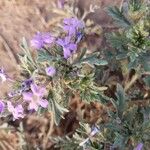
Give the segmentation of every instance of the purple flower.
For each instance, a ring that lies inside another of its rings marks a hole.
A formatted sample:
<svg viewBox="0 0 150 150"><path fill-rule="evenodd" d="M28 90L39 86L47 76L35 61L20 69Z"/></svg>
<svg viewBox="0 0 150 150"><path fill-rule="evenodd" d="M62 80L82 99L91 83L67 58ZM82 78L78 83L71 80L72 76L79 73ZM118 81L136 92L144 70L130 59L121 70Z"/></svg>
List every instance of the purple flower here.
<svg viewBox="0 0 150 150"><path fill-rule="evenodd" d="M136 148L133 149L135 150L142 150L143 146L143 143L139 143Z"/></svg>
<svg viewBox="0 0 150 150"><path fill-rule="evenodd" d="M23 99L27 102L29 103L29 110L35 109L33 110L37 111L39 106L44 107L42 108L46 108L48 105L48 101L45 99L43 99L44 94L46 93L46 89L42 87L40 87L35 84L31 84L31 91L33 92L24 92L23 95Z"/></svg>
<svg viewBox="0 0 150 150"><path fill-rule="evenodd" d="M77 45L75 43L71 42L70 37L68 36L66 37L64 38L66 39L59 39L57 40L57 44L58 44L63 47L63 51L64 57L65 59L69 58L72 54L73 53L77 50Z"/></svg>
<svg viewBox="0 0 150 150"><path fill-rule="evenodd" d="M6 81L7 78L5 72L4 74L4 69L2 68L0 68L0 76L2 83Z"/></svg>
<svg viewBox="0 0 150 150"><path fill-rule="evenodd" d="M79 32L76 34L77 40L76 38L76 43L79 43L83 37L83 33Z"/></svg>
<svg viewBox="0 0 150 150"><path fill-rule="evenodd" d="M99 132L101 131L96 127L94 127L91 132L90 135L91 136L93 136Z"/></svg>
<svg viewBox="0 0 150 150"><path fill-rule="evenodd" d="M99 130L96 126L94 126L88 138L87 138L78 145L80 146L84 146L88 141L89 143L90 137L92 137L99 132L100 132L100 128Z"/></svg>
<svg viewBox="0 0 150 150"><path fill-rule="evenodd" d="M45 70L47 75L53 77L56 73L56 69L54 67L50 66L51 67L47 67Z"/></svg>
<svg viewBox="0 0 150 150"><path fill-rule="evenodd" d="M9 92L8 94L9 98L15 97L16 96L20 96L22 94L23 90L21 89L18 90Z"/></svg>
<svg viewBox="0 0 150 150"><path fill-rule="evenodd" d="M76 33L79 29L83 29L84 28L84 24L83 21L80 20L76 18L65 18L63 22L64 22L64 26L63 29L67 32L68 32L69 35L75 35Z"/></svg>
<svg viewBox="0 0 150 150"><path fill-rule="evenodd" d="M33 80L31 79L26 79L28 80L24 80L21 84L21 88L17 89L19 90L12 91L8 93L9 98L11 98L17 96L22 95L23 92L30 90L30 86L33 82Z"/></svg>
<svg viewBox="0 0 150 150"><path fill-rule="evenodd" d="M25 117L24 116L22 104L21 106L20 104L15 107L14 107L10 101L7 101L7 105L8 111L12 113L13 117L13 121L17 119Z"/></svg>
<svg viewBox="0 0 150 150"><path fill-rule="evenodd" d="M1 99L0 102L0 113L2 113L4 111L5 105L3 101Z"/></svg>
<svg viewBox="0 0 150 150"><path fill-rule="evenodd" d="M54 37L49 34L51 33L42 33L38 32L33 38L31 41L31 46L37 49L40 49L46 45L49 45L53 43L54 41Z"/></svg>
<svg viewBox="0 0 150 150"><path fill-rule="evenodd" d="M29 90L32 83L33 83L33 79L27 79L23 81L21 85L22 92L23 91Z"/></svg>

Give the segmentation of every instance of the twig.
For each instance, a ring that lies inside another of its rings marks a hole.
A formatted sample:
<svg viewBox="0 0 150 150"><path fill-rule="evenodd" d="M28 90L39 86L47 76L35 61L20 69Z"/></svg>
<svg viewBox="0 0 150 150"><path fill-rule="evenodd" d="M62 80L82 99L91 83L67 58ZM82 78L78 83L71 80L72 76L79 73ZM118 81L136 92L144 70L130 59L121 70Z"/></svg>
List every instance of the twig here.
<svg viewBox="0 0 150 150"><path fill-rule="evenodd" d="M51 113L50 126L47 134L43 141L43 149L46 149L46 146L48 142L49 137L51 134L53 130L54 120L54 116L52 111Z"/></svg>
<svg viewBox="0 0 150 150"><path fill-rule="evenodd" d="M120 6L120 12L123 6L124 0L122 0Z"/></svg>
<svg viewBox="0 0 150 150"><path fill-rule="evenodd" d="M137 75L136 73L132 78L130 82L126 84L125 89L124 87L125 92L132 86L139 77L138 73Z"/></svg>
<svg viewBox="0 0 150 150"><path fill-rule="evenodd" d="M137 72L132 78L130 82L126 84L125 88L124 89L126 93L130 87L135 83L137 79L141 77L141 75L150 75L150 72L145 72L138 74Z"/></svg>
<svg viewBox="0 0 150 150"><path fill-rule="evenodd" d="M15 54L15 53L11 47L9 45L7 41L4 36L0 33L0 37L2 40L4 46L9 56L13 61L14 59L14 62L18 64L19 63L19 59L18 58Z"/></svg>

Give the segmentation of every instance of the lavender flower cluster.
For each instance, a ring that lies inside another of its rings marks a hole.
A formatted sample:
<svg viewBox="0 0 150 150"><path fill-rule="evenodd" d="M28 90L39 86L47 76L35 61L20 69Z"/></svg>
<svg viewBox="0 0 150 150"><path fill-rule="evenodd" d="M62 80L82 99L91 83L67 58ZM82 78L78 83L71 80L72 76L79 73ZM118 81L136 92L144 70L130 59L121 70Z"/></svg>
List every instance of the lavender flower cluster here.
<svg viewBox="0 0 150 150"><path fill-rule="evenodd" d="M8 110L8 113L12 114L13 118L13 121L20 118L24 118L25 115L23 105L24 107L27 102L28 106L28 110L33 110L37 111L39 107L40 106L44 108L47 108L48 104L48 101L44 98L43 97L45 96L46 90L44 87L41 87L36 84L32 82L28 82L32 80L27 80L22 83L25 83L26 87L28 87L27 91L23 89L22 87L20 91L22 98L23 96L23 102L18 104L15 104L15 102L12 102L11 99L14 96L17 96L14 94L13 96L13 91L10 96L10 92L8 95L9 96L7 101L5 101L1 99L0 102L0 113L7 112Z"/></svg>
<svg viewBox="0 0 150 150"><path fill-rule="evenodd" d="M65 59L68 59L72 54L76 52L77 48L77 43L80 42L80 41L82 37L83 36L82 31L84 27L84 22L75 18L67 18L63 20L64 25L63 27L65 34L66 32L66 36L62 38L57 38L53 37L50 33L39 33L39 32L35 35L31 41L31 46L39 50L46 46L49 46L55 43L63 48L63 54Z"/></svg>
<svg viewBox="0 0 150 150"><path fill-rule="evenodd" d="M24 81L23 81L21 85L22 85L20 89L16 92L10 92L9 91L7 100L0 99L0 113L1 115L4 111L5 112L12 114L14 122L16 119L23 118L25 115L25 110L24 106L28 105L28 110L32 110L37 111L39 107L46 108L48 107L48 101L45 97L47 93L46 88L44 87L38 86L32 79L28 79ZM33 38L30 43L31 43L31 47L35 48L36 50L41 51L44 49L42 48L51 47L52 45L56 45L62 47L63 53L63 57L66 59L70 58L72 54L76 52L77 48L77 44L81 39L83 34L82 33L83 28L84 30L84 25L83 21L79 20L76 18L66 18L68 19L64 19L63 24L64 24L63 29L65 33L65 37L61 38L54 37L51 33L42 33L38 32ZM55 76L56 72L56 68L53 66L49 66L45 68L46 75L50 77L51 77ZM1 69L0 70L0 77L2 82L5 82L8 78L3 68ZM23 101L20 103L16 104L16 102L12 101L12 98L18 95L22 97Z"/></svg>
<svg viewBox="0 0 150 150"><path fill-rule="evenodd" d="M81 31L82 31L84 27L84 23L76 18L66 18L66 20L65 18L63 22L64 24L63 30L64 28L64 30L67 34L65 38L61 39L61 38L57 40L57 44L58 44L63 47L63 50L64 58L67 59L74 53L76 52L77 48L77 43L80 42L81 38L82 38L82 34Z"/></svg>

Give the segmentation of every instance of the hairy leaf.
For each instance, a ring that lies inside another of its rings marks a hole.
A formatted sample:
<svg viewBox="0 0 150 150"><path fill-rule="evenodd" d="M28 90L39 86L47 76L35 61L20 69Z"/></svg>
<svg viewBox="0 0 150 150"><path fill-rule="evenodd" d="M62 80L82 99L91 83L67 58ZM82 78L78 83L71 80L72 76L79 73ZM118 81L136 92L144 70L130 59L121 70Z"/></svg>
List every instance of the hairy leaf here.
<svg viewBox="0 0 150 150"><path fill-rule="evenodd" d="M131 26L131 24L129 20L124 16L123 12L119 10L119 7L118 9L115 5L115 7L109 7L108 9L108 13L116 22L119 26L126 28Z"/></svg>

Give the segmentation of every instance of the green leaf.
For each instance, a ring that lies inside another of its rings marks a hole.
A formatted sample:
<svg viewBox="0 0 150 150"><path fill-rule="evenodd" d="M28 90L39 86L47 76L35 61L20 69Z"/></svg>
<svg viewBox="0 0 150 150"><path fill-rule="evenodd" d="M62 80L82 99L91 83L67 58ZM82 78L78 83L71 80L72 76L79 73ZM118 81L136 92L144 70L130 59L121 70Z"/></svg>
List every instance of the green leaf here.
<svg viewBox="0 0 150 150"><path fill-rule="evenodd" d="M109 34L111 33L106 34L106 37L107 39L110 43L112 47L117 49L120 50L127 50L127 45L129 41L126 36L125 33L121 33L117 32L115 33L113 33Z"/></svg>
<svg viewBox="0 0 150 150"><path fill-rule="evenodd" d="M150 106L146 106L148 107L142 109L141 111L143 115L144 119L144 122L148 120L150 120Z"/></svg>
<svg viewBox="0 0 150 150"><path fill-rule="evenodd" d="M108 13L116 22L119 26L126 28L131 26L131 24L129 20L124 16L123 12L119 10L119 7L118 9L115 5L115 7L109 7L108 9Z"/></svg>
<svg viewBox="0 0 150 150"><path fill-rule="evenodd" d="M146 59L144 60L143 61L143 65L144 71L148 71L149 73L150 69L150 61Z"/></svg>
<svg viewBox="0 0 150 150"><path fill-rule="evenodd" d="M109 97L102 94L101 95L101 96L104 102L104 99L107 103L108 102L110 101L117 110L117 103L114 99Z"/></svg>
<svg viewBox="0 0 150 150"><path fill-rule="evenodd" d="M27 63L30 63L35 66L36 66L35 60L33 58L30 50L27 42L25 38L23 38L22 41L21 47L24 52L24 57L26 54L26 56L28 60L29 61L31 61Z"/></svg>
<svg viewBox="0 0 150 150"><path fill-rule="evenodd" d="M29 49L26 39L23 37L21 46L26 50L29 50ZM29 52L30 51L28 51L28 52Z"/></svg>
<svg viewBox="0 0 150 150"><path fill-rule="evenodd" d="M66 111L67 112L69 111L65 108L64 108L57 103L57 102L52 99L49 99L50 105L49 109L54 113L55 119L55 124L58 125L59 125L60 121L63 117L63 115Z"/></svg>
<svg viewBox="0 0 150 150"><path fill-rule="evenodd" d="M146 86L150 87L150 76L148 76L143 79L146 85Z"/></svg>
<svg viewBox="0 0 150 150"><path fill-rule="evenodd" d="M136 60L132 62L133 61L129 62L128 67L129 71L130 69L134 69L137 68L139 64L138 59L136 59Z"/></svg>
<svg viewBox="0 0 150 150"><path fill-rule="evenodd" d="M150 120L146 120L148 121L144 121L142 125L143 130L145 130L149 129L150 131Z"/></svg>
<svg viewBox="0 0 150 150"><path fill-rule="evenodd" d="M119 128L115 125L111 123L107 124L104 126L109 129L113 130L113 132L119 132L120 130L120 128Z"/></svg>
<svg viewBox="0 0 150 150"><path fill-rule="evenodd" d="M125 108L125 101L126 103L125 93L123 87L119 84L117 84L117 89L116 93L117 101L117 105L118 115L121 119L122 117L122 115Z"/></svg>
<svg viewBox="0 0 150 150"><path fill-rule="evenodd" d="M129 1L130 5L129 6L133 8L130 8L134 10L132 11L136 11L140 10L140 9L142 5L142 0L131 0Z"/></svg>
<svg viewBox="0 0 150 150"><path fill-rule="evenodd" d="M127 54L125 53L120 53L122 54L118 54L116 57L117 60L119 60L127 58Z"/></svg>
<svg viewBox="0 0 150 150"><path fill-rule="evenodd" d="M68 111L65 107L64 109L64 98L66 101L66 97L63 97L64 93L64 91L62 90L65 90L61 87L60 80L58 79L54 81L53 79L54 84L51 90L49 91L48 98L50 105L49 110L51 110L54 114L55 118L55 122L57 126L58 125L65 112L69 112Z"/></svg>
<svg viewBox="0 0 150 150"><path fill-rule="evenodd" d="M21 64L22 68L30 74L35 70L36 70L37 67L36 60L33 59L35 58L33 58L29 48L27 42L25 38L23 38L22 42L21 47L24 53L22 55L20 54L18 55L21 62Z"/></svg>
<svg viewBox="0 0 150 150"><path fill-rule="evenodd" d="M96 58L92 57L88 57L90 58L87 58L81 61L83 62L80 63L86 63L92 66L96 65L99 66L103 66L108 64L109 63L105 60L103 60Z"/></svg>
<svg viewBox="0 0 150 150"><path fill-rule="evenodd" d="M138 107L136 106L132 106L134 107L130 107L124 114L124 121L125 119L124 123L125 121L127 125L128 123L128 127L130 127L132 131L133 125L135 124L136 114L138 113L137 110L138 112Z"/></svg>
<svg viewBox="0 0 150 150"><path fill-rule="evenodd" d="M37 60L40 62L48 61L52 61L56 59L55 57L51 55L45 50L41 50L39 51L38 52L38 56Z"/></svg>
<svg viewBox="0 0 150 150"><path fill-rule="evenodd" d="M86 54L87 48L83 48L85 49L82 49L81 53L78 58L78 60L81 60L84 56Z"/></svg>
<svg viewBox="0 0 150 150"><path fill-rule="evenodd" d="M90 55L85 58L84 58L73 64L73 65L77 66L81 66L81 65L86 63L90 65L92 67L94 67L94 65L101 66L107 65L109 63L105 60L104 60L97 58L99 54L100 53L94 53Z"/></svg>
<svg viewBox="0 0 150 150"><path fill-rule="evenodd" d="M117 133L115 133L116 135L115 140L113 146L119 148L119 149L124 150L125 146L125 142L124 144L125 139L121 134Z"/></svg>
<svg viewBox="0 0 150 150"><path fill-rule="evenodd" d="M138 56L138 54L136 52L132 51L128 53L129 58L130 56L130 61L133 62L135 61Z"/></svg>

